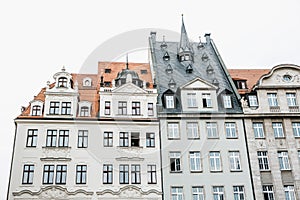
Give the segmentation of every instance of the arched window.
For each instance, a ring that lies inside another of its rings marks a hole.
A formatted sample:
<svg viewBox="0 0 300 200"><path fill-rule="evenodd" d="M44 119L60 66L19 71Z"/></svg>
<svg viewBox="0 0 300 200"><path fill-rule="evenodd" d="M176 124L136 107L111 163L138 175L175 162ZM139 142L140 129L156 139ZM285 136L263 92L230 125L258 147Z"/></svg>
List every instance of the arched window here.
<svg viewBox="0 0 300 200"><path fill-rule="evenodd" d="M67 87L67 78L63 77L62 77L58 79L58 87Z"/></svg>

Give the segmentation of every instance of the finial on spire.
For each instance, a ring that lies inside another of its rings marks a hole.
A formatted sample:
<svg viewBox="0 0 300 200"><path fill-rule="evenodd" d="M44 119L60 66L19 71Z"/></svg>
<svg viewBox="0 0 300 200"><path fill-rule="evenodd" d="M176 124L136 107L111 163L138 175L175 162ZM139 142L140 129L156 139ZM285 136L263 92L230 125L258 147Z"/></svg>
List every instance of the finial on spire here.
<svg viewBox="0 0 300 200"><path fill-rule="evenodd" d="M64 65L62 68L62 72L65 72L66 70Z"/></svg>
<svg viewBox="0 0 300 200"><path fill-rule="evenodd" d="M126 55L126 69L128 70L129 69L128 58L128 52Z"/></svg>

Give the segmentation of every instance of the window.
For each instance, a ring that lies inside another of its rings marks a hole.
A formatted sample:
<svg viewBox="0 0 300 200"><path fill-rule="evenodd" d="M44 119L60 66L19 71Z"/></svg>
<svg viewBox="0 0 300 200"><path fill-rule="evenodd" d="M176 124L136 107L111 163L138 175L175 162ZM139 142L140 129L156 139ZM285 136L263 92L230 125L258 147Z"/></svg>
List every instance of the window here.
<svg viewBox="0 0 300 200"><path fill-rule="evenodd" d="M111 86L111 82L109 81L105 81L104 84L105 87L110 87Z"/></svg>
<svg viewBox="0 0 300 200"><path fill-rule="evenodd" d="M224 95L223 98L223 102L224 108L232 108L231 98L232 97L228 95Z"/></svg>
<svg viewBox="0 0 300 200"><path fill-rule="evenodd" d="M153 103L148 103L148 116L153 116L154 114L154 110Z"/></svg>
<svg viewBox="0 0 300 200"><path fill-rule="evenodd" d="M254 122L253 125L254 134L255 138L262 138L266 137L264 135L263 123L261 122Z"/></svg>
<svg viewBox="0 0 300 200"><path fill-rule="evenodd" d="M286 95L288 106L296 106L297 105L296 98L296 94L294 93L286 93Z"/></svg>
<svg viewBox="0 0 300 200"><path fill-rule="evenodd" d="M103 183L106 184L112 184L113 182L113 165L111 164L104 164L103 167Z"/></svg>
<svg viewBox="0 0 300 200"><path fill-rule="evenodd" d="M57 139L57 131L55 130L47 130L46 146L49 147L55 147L57 142L56 143Z"/></svg>
<svg viewBox="0 0 300 200"><path fill-rule="evenodd" d="M278 153L279 164L280 166L280 170L290 170L290 168L291 170L288 156L288 152L286 151L281 151L279 152Z"/></svg>
<svg viewBox="0 0 300 200"><path fill-rule="evenodd" d="M237 84L237 89L247 89L246 82L247 81L241 80L236 82Z"/></svg>
<svg viewBox="0 0 300 200"><path fill-rule="evenodd" d="M224 187L222 186L213 186L213 200L224 200Z"/></svg>
<svg viewBox="0 0 300 200"><path fill-rule="evenodd" d="M257 154L258 158L259 168L261 170L269 170L269 165L267 151L258 151Z"/></svg>
<svg viewBox="0 0 300 200"><path fill-rule="evenodd" d="M293 133L295 137L300 137L300 122L292 122Z"/></svg>
<svg viewBox="0 0 300 200"><path fill-rule="evenodd" d="M233 186L233 188L234 200L245 200L244 187L245 186Z"/></svg>
<svg viewBox="0 0 300 200"><path fill-rule="evenodd" d="M134 132L132 133L131 134L131 146L134 147L139 147L140 146L140 142L139 133L135 132Z"/></svg>
<svg viewBox="0 0 300 200"><path fill-rule="evenodd" d="M190 168L191 172L194 172L201 171L201 156L199 151L194 151L196 152L191 152L189 153L190 163Z"/></svg>
<svg viewBox="0 0 300 200"><path fill-rule="evenodd" d="M61 147L68 147L69 139L69 131L67 130L61 130L59 131L58 146Z"/></svg>
<svg viewBox="0 0 300 200"><path fill-rule="evenodd" d="M70 115L71 113L71 102L62 102L61 114L64 115Z"/></svg>
<svg viewBox="0 0 300 200"><path fill-rule="evenodd" d="M198 125L198 123L196 122L188 122L187 125L187 134L189 139L192 139L199 138Z"/></svg>
<svg viewBox="0 0 300 200"><path fill-rule="evenodd" d="M34 169L34 165L26 165L28 164L24 165L23 170L22 184L32 184L33 182Z"/></svg>
<svg viewBox="0 0 300 200"><path fill-rule="evenodd" d="M202 94L202 99L203 107L206 108L211 108L212 107L212 103L211 94L207 93L203 93L205 94Z"/></svg>
<svg viewBox="0 0 300 200"><path fill-rule="evenodd" d="M236 128L236 124L233 122L225 122L225 126L226 136L228 138L237 138Z"/></svg>
<svg viewBox="0 0 300 200"><path fill-rule="evenodd" d="M134 184L140 184L141 182L140 165L131 165L131 183Z"/></svg>
<svg viewBox="0 0 300 200"><path fill-rule="evenodd" d="M264 200L274 200L275 198L274 199L273 186L271 185L264 185L263 188L263 192Z"/></svg>
<svg viewBox="0 0 300 200"><path fill-rule="evenodd" d="M104 139L103 143L104 147L112 147L113 145L113 133L111 132L104 132ZM121 134L120 135L121 137Z"/></svg>
<svg viewBox="0 0 300 200"><path fill-rule="evenodd" d="M87 172L87 166L85 165L77 165L76 168L76 184L86 184Z"/></svg>
<svg viewBox="0 0 300 200"><path fill-rule="evenodd" d="M278 106L277 94L275 93L268 93L267 95L268 99L268 103L270 107L273 107Z"/></svg>
<svg viewBox="0 0 300 200"><path fill-rule="evenodd" d="M285 200L296 200L295 192L294 187L295 186L290 185L288 186L284 186L285 198Z"/></svg>
<svg viewBox="0 0 300 200"><path fill-rule="evenodd" d="M167 95L165 96L166 102L166 108L175 108L174 97L174 96Z"/></svg>
<svg viewBox="0 0 300 200"><path fill-rule="evenodd" d="M222 170L221 165L221 159L220 152L210 152L209 154L210 170L213 171L220 171Z"/></svg>
<svg viewBox="0 0 300 200"><path fill-rule="evenodd" d="M150 184L156 184L157 182L156 177L157 179L156 174L156 165L147 165L148 182Z"/></svg>
<svg viewBox="0 0 300 200"><path fill-rule="evenodd" d="M140 102L132 102L132 115L140 115L141 114L140 110L141 110L140 106Z"/></svg>
<svg viewBox="0 0 300 200"><path fill-rule="evenodd" d="M80 116L85 117L89 116L89 107L85 106L83 106L82 108L81 106L80 112Z"/></svg>
<svg viewBox="0 0 300 200"><path fill-rule="evenodd" d="M88 146L88 131L86 130L79 130L78 133L78 148L87 148Z"/></svg>
<svg viewBox="0 0 300 200"><path fill-rule="evenodd" d="M50 107L49 114L54 115L58 115L59 113L59 109L60 103L58 102L50 102Z"/></svg>
<svg viewBox="0 0 300 200"><path fill-rule="evenodd" d="M120 184L128 184L129 182L129 165L120 165L119 168L119 180Z"/></svg>
<svg viewBox="0 0 300 200"><path fill-rule="evenodd" d="M43 178L43 184L53 184L54 172L54 165L44 165Z"/></svg>
<svg viewBox="0 0 300 200"><path fill-rule="evenodd" d="M147 70L141 70L141 72L140 70L141 74L147 74L148 73Z"/></svg>
<svg viewBox="0 0 300 200"><path fill-rule="evenodd" d="M128 102L120 101L118 103L118 114L121 115L127 115L127 103Z"/></svg>
<svg viewBox="0 0 300 200"><path fill-rule="evenodd" d="M187 101L188 107L197 107L196 94L197 93L188 93L187 96Z"/></svg>
<svg viewBox="0 0 300 200"><path fill-rule="evenodd" d="M37 145L37 136L38 130L36 129L29 129L27 134L27 138L26 147L36 147Z"/></svg>
<svg viewBox="0 0 300 200"><path fill-rule="evenodd" d="M146 147L155 147L155 133L146 133Z"/></svg>
<svg viewBox="0 0 300 200"><path fill-rule="evenodd" d="M32 116L40 116L41 114L41 106L36 105L32 107Z"/></svg>
<svg viewBox="0 0 300 200"><path fill-rule="evenodd" d="M67 78L63 77L62 77L58 79L58 87L67 87Z"/></svg>
<svg viewBox="0 0 300 200"><path fill-rule="evenodd" d="M202 186L194 186L196 187L192 187L192 192L193 200L204 200L204 190Z"/></svg>
<svg viewBox="0 0 300 200"><path fill-rule="evenodd" d="M105 101L105 110L104 114L106 115L110 115L111 103L110 101Z"/></svg>
<svg viewBox="0 0 300 200"><path fill-rule="evenodd" d="M258 104L257 97L254 95L249 95L248 98L249 102L249 106L251 107L255 107L259 105Z"/></svg>
<svg viewBox="0 0 300 200"><path fill-rule="evenodd" d="M183 187L171 187L171 192L172 200L183 200Z"/></svg>
<svg viewBox="0 0 300 200"><path fill-rule="evenodd" d="M208 138L217 138L218 136L217 127L217 123L213 122L207 122L206 125L206 129Z"/></svg>
<svg viewBox="0 0 300 200"><path fill-rule="evenodd" d="M233 171L241 171L241 167L240 154L238 151L231 151L230 153L229 151L229 156L230 170Z"/></svg>
<svg viewBox="0 0 300 200"><path fill-rule="evenodd" d="M168 123L168 138L171 139L178 139L179 137L179 124L176 122L172 122Z"/></svg>
<svg viewBox="0 0 300 200"><path fill-rule="evenodd" d="M170 167L171 172L181 172L181 167L180 156L180 152L171 152L169 153L170 161Z"/></svg>
<svg viewBox="0 0 300 200"><path fill-rule="evenodd" d="M272 125L275 139L276 138L280 138L284 137L284 135L282 123L277 122L273 122Z"/></svg>
<svg viewBox="0 0 300 200"><path fill-rule="evenodd" d="M105 69L105 73L111 73L111 69L107 68Z"/></svg>
<svg viewBox="0 0 300 200"><path fill-rule="evenodd" d="M128 147L129 145L129 143L128 132L120 132L119 145L121 147Z"/></svg>
<svg viewBox="0 0 300 200"><path fill-rule="evenodd" d="M66 184L67 169L67 165L57 165L56 170L56 184Z"/></svg>

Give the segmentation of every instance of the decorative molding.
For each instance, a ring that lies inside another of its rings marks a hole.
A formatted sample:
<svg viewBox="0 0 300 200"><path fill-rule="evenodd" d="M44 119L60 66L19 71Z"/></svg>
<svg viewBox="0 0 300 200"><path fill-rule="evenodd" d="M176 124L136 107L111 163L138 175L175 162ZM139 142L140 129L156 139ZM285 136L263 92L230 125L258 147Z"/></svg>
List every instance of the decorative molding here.
<svg viewBox="0 0 300 200"><path fill-rule="evenodd" d="M93 195L95 193L93 192L88 191L81 189L80 189L73 191L68 191L68 189L60 186L49 186L42 188L36 192L28 190L22 190L18 192L13 192L13 196L20 196L26 194L28 194L32 196L38 196L40 200L41 199L61 199L68 198L68 196L73 196L79 194L89 195Z"/></svg>
<svg viewBox="0 0 300 200"><path fill-rule="evenodd" d="M41 161L71 161L72 159L71 158L57 157L46 157L44 158L40 158Z"/></svg>
<svg viewBox="0 0 300 200"><path fill-rule="evenodd" d="M135 197L144 195L148 195L152 193L159 195L163 195L161 194L163 193L157 190L153 189L146 191L144 191L140 188L136 186L132 185L128 185L121 188L117 191L114 191L110 189L106 189L102 191L96 192L97 195L106 195L104 194L118 195L124 197Z"/></svg>
<svg viewBox="0 0 300 200"><path fill-rule="evenodd" d="M114 158L118 161L143 161L144 159L145 158L135 157L120 157L118 158Z"/></svg>

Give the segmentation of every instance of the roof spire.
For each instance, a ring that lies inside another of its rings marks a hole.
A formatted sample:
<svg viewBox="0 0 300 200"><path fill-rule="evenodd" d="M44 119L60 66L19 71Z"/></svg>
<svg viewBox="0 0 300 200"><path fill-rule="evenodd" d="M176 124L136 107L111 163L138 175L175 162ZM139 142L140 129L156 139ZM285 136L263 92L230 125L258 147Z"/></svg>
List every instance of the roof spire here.
<svg viewBox="0 0 300 200"><path fill-rule="evenodd" d="M126 69L128 70L129 69L128 58L128 52L126 55Z"/></svg>
<svg viewBox="0 0 300 200"><path fill-rule="evenodd" d="M181 33L180 42L179 49L183 51L190 50L191 50L190 47L189 39L188 38L184 23L183 14L182 15L182 20Z"/></svg>

